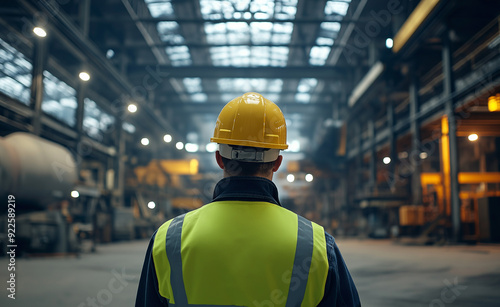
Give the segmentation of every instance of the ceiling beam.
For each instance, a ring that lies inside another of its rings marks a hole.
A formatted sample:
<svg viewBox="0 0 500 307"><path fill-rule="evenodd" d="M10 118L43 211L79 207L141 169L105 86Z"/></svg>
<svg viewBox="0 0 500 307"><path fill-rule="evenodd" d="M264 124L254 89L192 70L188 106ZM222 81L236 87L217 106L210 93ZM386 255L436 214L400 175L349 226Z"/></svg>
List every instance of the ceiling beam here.
<svg viewBox="0 0 500 307"><path fill-rule="evenodd" d="M211 24L234 22L243 22L247 23L260 22L283 23L306 24L319 24L323 22L352 23L369 21L371 19L365 18L355 18L343 17L341 14L336 16L330 16L327 18L308 18L280 19L273 18L269 19L258 19L254 18L246 19L225 19L225 18L214 20L208 20L201 18L182 18L160 17L142 17L132 18L132 21L146 23L171 22L183 23L200 24L210 23ZM110 23L109 19L98 17L94 17L89 20L95 23ZM118 17L111 20L115 22L123 22L130 21L130 18Z"/></svg>
<svg viewBox="0 0 500 307"><path fill-rule="evenodd" d="M314 78L321 79L336 79L340 78L344 79L349 70L348 68L340 67L311 66L279 67L232 67L190 66L175 67L167 65L153 65L130 65L128 73L130 79L140 78L144 78L151 70L164 77L173 78L190 78L195 77L211 79L228 78L267 78L272 79L276 78L287 79Z"/></svg>
<svg viewBox="0 0 500 307"><path fill-rule="evenodd" d="M284 44L262 43L256 44L251 42L245 43L232 44L228 43L224 44L194 43L187 42L180 44L175 44L167 42L163 42L155 44L147 44L140 42L135 42L131 43L120 44L116 43L108 44L107 43L106 48L115 49L143 49L155 47L165 47L186 46L195 49L217 47L286 47L291 49L304 48L309 48L314 46L323 47L329 47L333 49L342 48L346 46L337 44L333 45L321 44L316 44L315 42L307 43L294 43Z"/></svg>
<svg viewBox="0 0 500 307"><path fill-rule="evenodd" d="M226 104L223 102L203 102L197 103L193 102L185 103L178 101L173 102L169 101L165 106L171 108L199 107L201 106L206 107L221 108ZM281 108L286 108L290 107L299 108L330 108L332 104L330 103L276 103Z"/></svg>
<svg viewBox="0 0 500 307"><path fill-rule="evenodd" d="M355 22L350 22L346 27L342 27L338 37L337 37L336 41L340 43L339 45L346 46L355 27ZM350 16L355 20L357 20L363 11L368 0L359 0L355 9L350 6L348 11L352 12ZM328 60L327 58L327 63L332 65L336 65L342 53L344 48L339 48L330 53Z"/></svg>
<svg viewBox="0 0 500 307"><path fill-rule="evenodd" d="M169 60L165 51L154 45L162 43L154 25L150 24L145 24L141 21L139 21L140 17L149 16L149 11L146 5L143 1L135 0L122 0L123 4L130 16L134 21L137 28L140 32L144 39L147 45L151 50L157 60L161 64L168 64ZM109 22L110 19L106 18Z"/></svg>
<svg viewBox="0 0 500 307"><path fill-rule="evenodd" d="M205 94L210 95L231 95L235 97L241 96L242 92L237 90L227 91L222 92L216 88L214 89L208 89L201 91ZM265 90L260 92L262 94L279 94L281 98L284 95L294 95L298 93L297 90L281 90L283 91L275 90ZM182 94L189 95L193 93L186 91L177 92L172 90L168 90L158 89L156 92L157 95L161 94L162 95L169 95ZM318 96L322 97L330 95L336 95L341 93L334 88L327 88Z"/></svg>

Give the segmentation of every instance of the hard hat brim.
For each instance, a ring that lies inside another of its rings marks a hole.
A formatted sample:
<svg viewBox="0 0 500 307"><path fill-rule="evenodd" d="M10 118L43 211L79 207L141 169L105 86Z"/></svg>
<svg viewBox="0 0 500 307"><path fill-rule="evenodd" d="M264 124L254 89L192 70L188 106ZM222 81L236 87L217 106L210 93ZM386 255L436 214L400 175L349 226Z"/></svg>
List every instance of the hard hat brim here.
<svg viewBox="0 0 500 307"><path fill-rule="evenodd" d="M284 144L266 143L261 142L245 140L239 140L220 138L213 137L209 140L214 143L240 146L244 146L262 148L277 149L284 150L288 148L288 144Z"/></svg>

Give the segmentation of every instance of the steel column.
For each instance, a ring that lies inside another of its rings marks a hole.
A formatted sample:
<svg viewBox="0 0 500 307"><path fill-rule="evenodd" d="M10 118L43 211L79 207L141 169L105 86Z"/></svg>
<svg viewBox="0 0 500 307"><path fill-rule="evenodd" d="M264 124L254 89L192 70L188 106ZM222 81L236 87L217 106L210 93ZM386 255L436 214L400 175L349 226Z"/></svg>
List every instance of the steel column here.
<svg viewBox="0 0 500 307"><path fill-rule="evenodd" d="M389 101L387 105L387 123L389 134L388 133L389 143L389 156L391 160L389 164L389 178L396 178L395 169L395 162L397 157L396 148L396 135L394 129L395 118L394 109L394 105L392 101ZM390 189L391 187L391 191L393 187L391 183Z"/></svg>
<svg viewBox="0 0 500 307"><path fill-rule="evenodd" d="M76 130L78 134L77 139L77 149L80 144L83 134L84 105L84 101L86 93L86 82L80 80L78 87L77 98L76 123ZM82 0L79 5L79 20L81 31L84 37L88 37L89 26L90 10L90 4L91 0ZM84 67L87 65L83 65Z"/></svg>
<svg viewBox="0 0 500 307"><path fill-rule="evenodd" d="M452 65L452 58L451 43L449 37L450 33L447 30L443 36L442 62L444 79L443 90L443 95L448 98L445 102L445 112L447 116L449 129L450 181L450 190L452 229L453 241L457 242L461 240L460 209L458 174L458 153L456 131L456 123L454 105L455 100L453 96L455 90Z"/></svg>
<svg viewBox="0 0 500 307"><path fill-rule="evenodd" d="M77 147L80 142L83 135L83 129L84 107L84 101L85 95L86 85L84 82L80 82L78 86L77 96L77 100L76 121L76 130L78 134L77 139Z"/></svg>
<svg viewBox="0 0 500 307"><path fill-rule="evenodd" d="M82 33L84 37L88 37L89 28L90 12L91 0L84 0L80 2L79 7L79 13L80 25Z"/></svg>
<svg viewBox="0 0 500 307"><path fill-rule="evenodd" d="M355 160L356 161L355 166L356 169L355 174L356 174L355 181L355 189L354 187L355 194L357 194L361 191L360 187L362 186L363 182L363 154L361 150L362 148L362 144L361 135L362 133L361 124L359 121L354 123L355 135L355 146L357 150L357 154Z"/></svg>
<svg viewBox="0 0 500 307"><path fill-rule="evenodd" d="M114 195L114 205L119 207L124 205L124 190L125 170L126 138L125 132L122 127L123 123L121 116L116 116L115 127L116 141L117 153L115 163L115 168L114 172L115 176L115 187L113 195Z"/></svg>
<svg viewBox="0 0 500 307"><path fill-rule="evenodd" d="M41 129L42 105L44 92L43 81L43 72L45 68L47 61L47 45L46 38L36 38L34 45L33 60L32 76L32 80L30 96L30 102L31 106L34 110L32 118L32 132L36 135L41 135Z"/></svg>
<svg viewBox="0 0 500 307"><path fill-rule="evenodd" d="M377 165L375 142L375 124L374 119L370 119L368 123L368 129L370 141L370 152L369 177L369 181L370 191L371 193L375 192L377 188L376 181L376 169L377 171L376 163Z"/></svg>
<svg viewBox="0 0 500 307"><path fill-rule="evenodd" d="M414 205L418 205L422 203L422 189L420 179L421 168L420 165L420 154L421 150L420 139L420 122L417 116L420 108L419 93L418 95L419 87L419 79L414 64L412 71L411 83L409 88L410 112L410 132L412 136L412 145L411 152L409 156L410 162L412 166L411 186L412 194L412 202Z"/></svg>

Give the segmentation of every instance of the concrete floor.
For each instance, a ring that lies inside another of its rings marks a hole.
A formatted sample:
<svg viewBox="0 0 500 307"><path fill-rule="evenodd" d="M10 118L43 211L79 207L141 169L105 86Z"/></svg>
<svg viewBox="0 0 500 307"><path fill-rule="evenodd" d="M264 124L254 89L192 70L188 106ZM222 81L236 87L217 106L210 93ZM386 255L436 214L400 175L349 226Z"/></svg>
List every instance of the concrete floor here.
<svg viewBox="0 0 500 307"><path fill-rule="evenodd" d="M389 241L357 240L339 240L337 242L349 267L360 294L363 306L496 306L500 306L500 246L451 246L443 247L427 246L423 247L395 245ZM73 257L16 259L16 301L7 298L6 284L8 258L0 258L0 274L4 285L1 291L0 306L133 306L147 241L136 241L99 246L96 254L85 254L78 258Z"/></svg>

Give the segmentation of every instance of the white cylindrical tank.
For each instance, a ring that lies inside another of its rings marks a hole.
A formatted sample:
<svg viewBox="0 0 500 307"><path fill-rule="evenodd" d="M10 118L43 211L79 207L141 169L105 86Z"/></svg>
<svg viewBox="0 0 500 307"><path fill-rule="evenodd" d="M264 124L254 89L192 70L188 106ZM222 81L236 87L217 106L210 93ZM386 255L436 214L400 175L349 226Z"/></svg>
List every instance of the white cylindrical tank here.
<svg viewBox="0 0 500 307"><path fill-rule="evenodd" d="M55 201L69 197L71 190L75 184L77 179L77 167L74 159L71 153L64 147L55 143L28 133L21 132L17 132L0 139L0 193L1 199L6 199L7 195L11 194L15 196L17 204L21 206L25 203L31 205L36 205L44 207Z"/></svg>

